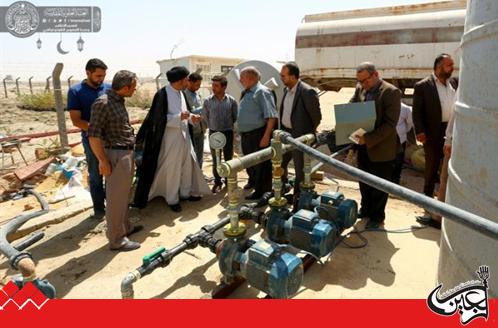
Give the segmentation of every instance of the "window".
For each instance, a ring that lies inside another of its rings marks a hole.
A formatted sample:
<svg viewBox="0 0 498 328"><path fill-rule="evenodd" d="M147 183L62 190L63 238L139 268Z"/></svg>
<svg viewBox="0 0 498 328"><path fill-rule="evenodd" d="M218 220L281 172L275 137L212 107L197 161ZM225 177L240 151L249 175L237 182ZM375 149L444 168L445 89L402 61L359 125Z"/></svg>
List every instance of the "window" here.
<svg viewBox="0 0 498 328"><path fill-rule="evenodd" d="M224 74L229 72L230 70L234 68L234 66L222 65L221 68L221 73L225 73Z"/></svg>
<svg viewBox="0 0 498 328"><path fill-rule="evenodd" d="M209 74L211 70L211 65L209 64L196 64L196 71L200 69L201 69L201 75L202 73L206 74Z"/></svg>

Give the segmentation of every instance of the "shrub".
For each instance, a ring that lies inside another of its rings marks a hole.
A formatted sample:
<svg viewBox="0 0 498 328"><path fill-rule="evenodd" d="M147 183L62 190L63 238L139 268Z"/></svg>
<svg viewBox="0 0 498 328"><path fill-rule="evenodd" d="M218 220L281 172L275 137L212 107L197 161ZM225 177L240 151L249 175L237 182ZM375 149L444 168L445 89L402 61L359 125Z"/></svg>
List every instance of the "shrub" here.
<svg viewBox="0 0 498 328"><path fill-rule="evenodd" d="M144 109L150 108L152 104L152 97L150 92L149 91L145 91L137 90L132 97L130 97L126 98L126 105L130 107L136 107Z"/></svg>
<svg viewBox="0 0 498 328"><path fill-rule="evenodd" d="M55 104L54 92L41 92L43 93L29 94L19 96L20 103L19 107L25 109L37 111L56 111ZM63 105L66 109L67 99L67 95L63 94Z"/></svg>

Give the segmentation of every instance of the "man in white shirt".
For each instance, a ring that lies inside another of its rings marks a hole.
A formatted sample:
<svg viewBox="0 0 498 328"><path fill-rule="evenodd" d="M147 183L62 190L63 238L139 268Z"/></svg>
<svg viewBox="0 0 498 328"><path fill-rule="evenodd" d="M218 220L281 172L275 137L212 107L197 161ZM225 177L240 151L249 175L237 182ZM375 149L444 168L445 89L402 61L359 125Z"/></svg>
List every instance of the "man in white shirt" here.
<svg viewBox="0 0 498 328"><path fill-rule="evenodd" d="M398 154L395 160L395 166L393 174L393 182L399 184L401 176L402 169L404 162L406 146L407 136L408 132L413 128L412 113L412 108L402 102L401 103L400 114L397 126L396 127L397 133L400 140L401 146L401 150Z"/></svg>

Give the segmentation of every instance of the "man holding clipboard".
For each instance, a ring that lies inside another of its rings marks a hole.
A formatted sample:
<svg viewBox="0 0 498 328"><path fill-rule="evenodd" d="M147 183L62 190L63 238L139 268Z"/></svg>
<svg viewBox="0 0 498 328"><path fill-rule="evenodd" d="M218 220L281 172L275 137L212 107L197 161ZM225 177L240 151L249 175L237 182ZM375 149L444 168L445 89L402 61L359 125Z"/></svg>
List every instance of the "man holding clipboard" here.
<svg viewBox="0 0 498 328"><path fill-rule="evenodd" d="M357 69L357 86L350 103L374 101L376 116L373 130L365 133L354 131L352 137L358 145L358 168L366 172L387 180L392 180L395 159L400 146L396 128L400 112L401 94L400 90L380 78L375 66L371 63L366 62L359 65ZM362 197L359 218L370 218L366 229L377 229L385 221L385 209L389 195L360 181L360 190Z"/></svg>

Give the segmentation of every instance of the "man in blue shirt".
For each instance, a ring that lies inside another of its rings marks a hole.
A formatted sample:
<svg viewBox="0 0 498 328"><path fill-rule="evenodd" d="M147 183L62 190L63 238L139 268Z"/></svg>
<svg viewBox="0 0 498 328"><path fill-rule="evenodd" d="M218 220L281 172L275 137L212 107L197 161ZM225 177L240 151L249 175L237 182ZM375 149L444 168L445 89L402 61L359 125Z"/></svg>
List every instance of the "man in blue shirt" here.
<svg viewBox="0 0 498 328"><path fill-rule="evenodd" d="M241 137L241 144L244 155L246 155L268 147L271 139L273 130L277 123L277 115L275 100L274 96L270 90L260 83L260 73L255 67L247 67L241 70L240 77L240 81L244 88L239 106L238 126ZM269 160L246 170L249 176L249 183L243 188L247 190L253 188L254 192L245 199L252 200L257 200L272 189L272 172L271 161Z"/></svg>
<svg viewBox="0 0 498 328"><path fill-rule="evenodd" d="M105 195L103 179L99 172L99 163L90 146L87 132L89 127L91 112L91 107L95 100L102 95L111 87L109 84L104 83L107 67L102 60L94 58L89 60L86 65L86 72L87 78L79 83L71 87L68 92L68 103L67 105L73 125L81 129L82 141L86 157L88 167L90 191L94 209L94 217L101 220L105 214Z"/></svg>

